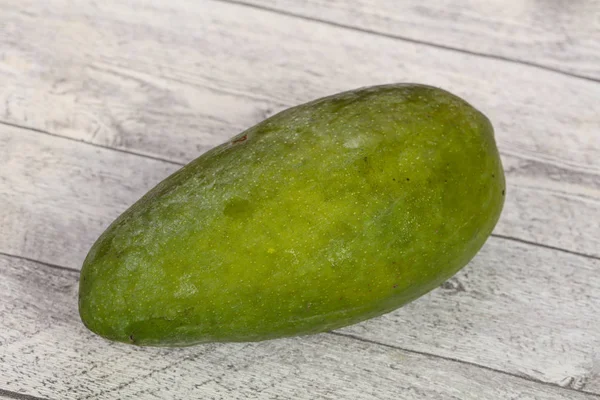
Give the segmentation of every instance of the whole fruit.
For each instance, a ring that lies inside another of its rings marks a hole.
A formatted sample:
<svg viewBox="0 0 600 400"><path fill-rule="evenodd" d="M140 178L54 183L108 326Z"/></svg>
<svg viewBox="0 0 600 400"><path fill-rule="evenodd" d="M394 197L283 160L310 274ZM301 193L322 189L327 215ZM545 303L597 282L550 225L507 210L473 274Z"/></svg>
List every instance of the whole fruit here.
<svg viewBox="0 0 600 400"><path fill-rule="evenodd" d="M213 341L253 341L332 330L392 311L433 289L469 262L483 244L498 220L503 205L505 185L503 170L489 120L465 101L441 89L415 84L394 84L345 92L282 111L197 158L154 188L111 224L90 250L81 271L79 306L81 318L89 329L109 339L138 345L181 346Z"/></svg>

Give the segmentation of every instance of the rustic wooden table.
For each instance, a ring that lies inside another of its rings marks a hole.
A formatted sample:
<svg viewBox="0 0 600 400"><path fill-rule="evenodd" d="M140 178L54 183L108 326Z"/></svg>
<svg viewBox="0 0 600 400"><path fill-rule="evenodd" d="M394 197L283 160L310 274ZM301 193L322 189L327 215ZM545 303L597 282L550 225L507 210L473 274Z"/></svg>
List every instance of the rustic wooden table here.
<svg viewBox="0 0 600 400"><path fill-rule="evenodd" d="M415 0L202 0L0 0L0 398L7 399L491 399L599 399L600 389L600 1L512 0L422 2ZM160 180L206 150L281 109L339 91L369 85L406 81L442 86L468 100L492 119L507 175L507 197L502 219L482 251L461 273L430 294L391 314L328 334L250 344L211 344L182 349L150 349L110 343L86 331L77 314L78 271L91 244L113 219Z"/></svg>

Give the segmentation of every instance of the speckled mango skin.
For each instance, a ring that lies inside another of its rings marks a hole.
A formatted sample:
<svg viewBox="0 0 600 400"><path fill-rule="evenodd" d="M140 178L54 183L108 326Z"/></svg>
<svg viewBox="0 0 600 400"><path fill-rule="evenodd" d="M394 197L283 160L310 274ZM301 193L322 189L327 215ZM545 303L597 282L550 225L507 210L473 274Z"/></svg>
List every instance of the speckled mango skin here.
<svg viewBox="0 0 600 400"><path fill-rule="evenodd" d="M345 92L282 111L196 159L155 187L116 220L95 243L84 263L80 278L79 310L86 327L107 339L146 346L183 346L216 341L254 341L329 331L389 312L432 290L467 264L482 246L498 220L504 201L505 180L490 121L465 101L441 89L416 84L394 84Z"/></svg>

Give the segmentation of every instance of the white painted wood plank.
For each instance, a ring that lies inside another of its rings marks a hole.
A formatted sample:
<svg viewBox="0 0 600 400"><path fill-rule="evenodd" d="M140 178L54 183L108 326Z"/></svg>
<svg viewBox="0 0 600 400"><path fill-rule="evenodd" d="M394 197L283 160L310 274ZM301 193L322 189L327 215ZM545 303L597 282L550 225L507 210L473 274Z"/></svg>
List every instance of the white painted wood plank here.
<svg viewBox="0 0 600 400"><path fill-rule="evenodd" d="M472 262L457 275L431 294L386 316L344 329L345 333L413 350L433 353L500 369L544 381L600 394L600 322L597 317L600 313L600 261L500 239L491 238Z"/></svg>
<svg viewBox="0 0 600 400"><path fill-rule="evenodd" d="M81 265L92 243L115 218L153 186L176 170L178 166L141 157L99 148L61 138L57 138L34 132L0 125L0 227L0 251L25 256L42 261L77 268Z"/></svg>
<svg viewBox="0 0 600 400"><path fill-rule="evenodd" d="M29 122L34 127L90 140L90 130L102 138L98 142L111 145L135 144L129 135L154 136L180 129L192 130L188 134L202 134L188 121L178 121L196 115L197 123L207 116L204 111L228 124L238 122L222 134L230 136L278 109L350 88L394 81L413 80L445 87L467 98L491 116L498 128L500 139L506 140L506 151L528 152L547 161L567 160L570 166L587 168L595 160L587 147L598 150L600 144L593 140L598 115L587 106L600 95L600 85L528 67L412 44L238 6L206 0L193 4L180 0L170 2L152 1L105 2L93 5L84 2L68 7L64 0L17 2L2 0L6 5L6 20L10 22L5 40L9 45L18 38L26 42L18 46L7 46L3 67L16 88L8 87L6 117L12 117L11 122ZM198 153L185 142L164 141L141 145L147 151L187 161ZM255 108L254 112L237 111L231 98L213 98L215 90L247 98ZM154 122L161 112L167 113L157 126ZM218 116L216 106L227 107ZM117 121L126 132L119 132ZM177 152L167 153L174 145ZM266 103L254 103L261 98Z"/></svg>
<svg viewBox="0 0 600 400"><path fill-rule="evenodd" d="M592 0L573 2L524 1L518 0L459 1L445 0L435 2L382 0L308 0L304 1L284 0L233 0L233 2L255 5L278 11L379 33L487 55L496 56L547 67L600 81L600 1Z"/></svg>
<svg viewBox="0 0 600 400"><path fill-rule="evenodd" d="M30 262L0 255L0 314L3 326L0 337L0 387L14 391L25 389L27 394L64 399L178 399L201 398L224 399L328 399L483 400L511 399L530 400L595 400L598 396L547 385L462 363L414 353L328 334L258 343L230 344L212 344L180 349L139 348L106 342L87 331L79 321L77 314L77 273L40 266Z"/></svg>
<svg viewBox="0 0 600 400"><path fill-rule="evenodd" d="M597 275L600 261L496 238L492 238L475 262L451 284L448 291L437 291L425 305L407 308L376 323L354 327L349 332L390 344L406 345L409 340L413 349L462 359L517 374L524 374L545 381L579 388L596 387L595 349L600 348L600 322L595 318L600 312L600 281ZM0 251L78 269L93 241L117 215L163 177L174 171L177 167L166 163L25 130L0 125L0 160L5 161L0 171L0 181L6 190L0 190ZM528 194L525 189L521 198L507 204L505 216L545 205L570 207L579 215L586 210L571 200L563 202L551 192ZM594 222L599 209L591 208L585 218ZM561 360L560 366L553 360ZM452 290L453 284L460 289Z"/></svg>
<svg viewBox="0 0 600 400"><path fill-rule="evenodd" d="M66 4L64 0L18 2L1 0L7 35L0 37L7 49L0 63L0 73L6 85L0 93L0 119L95 143L184 162L283 107L349 88L393 81L418 81L444 87L468 99L492 118L497 130L497 138L512 186L507 194L509 201L521 202L528 195L531 205L506 214L496 232L600 257L597 215L595 210L600 199L600 142L597 135L600 116L592 106L600 96L600 85L529 67L422 46L220 2L140 1ZM535 200L544 196L524 194L553 192L556 199L551 203ZM548 223L558 228L554 231L548 230Z"/></svg>

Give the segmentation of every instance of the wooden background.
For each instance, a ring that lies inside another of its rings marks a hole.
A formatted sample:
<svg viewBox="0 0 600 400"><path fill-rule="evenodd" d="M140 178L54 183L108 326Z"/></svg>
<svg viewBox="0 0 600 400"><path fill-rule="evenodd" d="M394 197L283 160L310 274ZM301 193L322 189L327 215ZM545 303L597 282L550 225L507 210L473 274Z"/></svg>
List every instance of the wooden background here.
<svg viewBox="0 0 600 400"><path fill-rule="evenodd" d="M463 400L600 399L600 0L399 1L395 0L0 0L0 399L446 399ZM85 330L77 314L78 271L89 247L106 226L148 189L197 155L279 110L328 94L361 86L407 81L441 86L467 99L492 119L507 175L507 197L503 215L492 237L468 267L438 289L392 314L328 334L250 344L212 344L183 349L144 349L109 343Z"/></svg>

